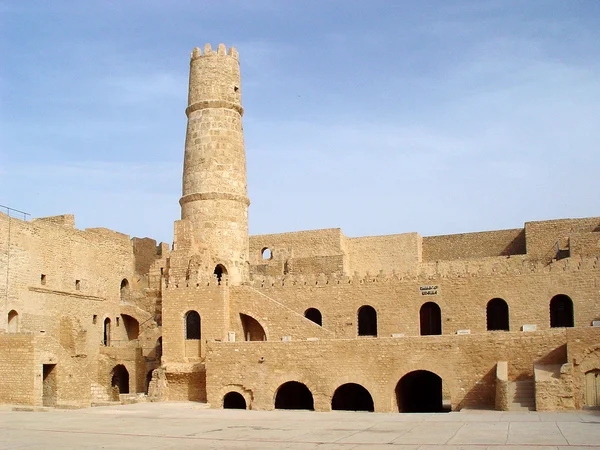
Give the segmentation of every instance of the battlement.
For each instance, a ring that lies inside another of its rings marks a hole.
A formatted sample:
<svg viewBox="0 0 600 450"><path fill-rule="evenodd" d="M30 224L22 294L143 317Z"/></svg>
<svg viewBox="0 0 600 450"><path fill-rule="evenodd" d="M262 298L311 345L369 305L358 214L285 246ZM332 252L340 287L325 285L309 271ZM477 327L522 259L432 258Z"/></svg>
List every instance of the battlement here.
<svg viewBox="0 0 600 450"><path fill-rule="evenodd" d="M216 52L212 49L211 44L207 43L204 47L203 53L199 47L194 48L191 54L191 60L197 59L202 57L213 56L229 56L237 60L240 58L237 51L234 47L226 48L225 44L221 43L218 46Z"/></svg>
<svg viewBox="0 0 600 450"><path fill-rule="evenodd" d="M353 276L333 274L329 275L321 274L296 275L290 274L282 276L255 276L248 284L258 288L273 287L308 287L345 284L360 285L379 283L401 283L411 281L419 281L424 282L447 278L469 278L499 276L525 276L533 274L569 272L592 270L600 270L600 256L584 257L573 257L546 264L541 261L528 260L523 256L484 258L476 260L437 261L420 264L404 272L395 271L388 273L382 270L377 275L369 274L362 276L357 273Z"/></svg>

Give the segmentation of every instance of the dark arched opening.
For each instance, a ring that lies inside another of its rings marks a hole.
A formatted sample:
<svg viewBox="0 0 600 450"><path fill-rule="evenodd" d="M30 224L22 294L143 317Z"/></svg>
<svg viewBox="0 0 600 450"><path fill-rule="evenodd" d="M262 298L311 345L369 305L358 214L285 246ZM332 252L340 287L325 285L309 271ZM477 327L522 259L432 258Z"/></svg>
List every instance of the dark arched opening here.
<svg viewBox="0 0 600 450"><path fill-rule="evenodd" d="M374 403L371 395L366 388L358 384L352 383L348 383L337 388L332 399L332 409L335 410L358 411L363 411L374 412Z"/></svg>
<svg viewBox="0 0 600 450"><path fill-rule="evenodd" d="M275 409L295 409L314 410L314 402L312 394L306 385L295 381L290 381L280 386L277 392L275 402Z"/></svg>
<svg viewBox="0 0 600 450"><path fill-rule="evenodd" d="M134 318L126 314L122 314L123 322L126 332L128 340L134 340L138 339L139 335L139 322Z"/></svg>
<svg viewBox="0 0 600 450"><path fill-rule="evenodd" d="M358 336L377 336L377 314L374 308L368 305L363 305L358 311Z"/></svg>
<svg viewBox="0 0 600 450"><path fill-rule="evenodd" d="M120 297L121 301L124 301L129 300L130 295L129 283L127 279L123 279L120 286Z"/></svg>
<svg viewBox="0 0 600 450"><path fill-rule="evenodd" d="M103 345L106 346L110 346L111 328L111 322L110 318L106 318L104 321L103 338Z"/></svg>
<svg viewBox="0 0 600 450"><path fill-rule="evenodd" d="M262 326L257 320L252 317L245 314L240 313L240 319L241 319L244 336L245 341L266 341L266 334Z"/></svg>
<svg viewBox="0 0 600 450"><path fill-rule="evenodd" d="M224 396L223 403L223 409L247 409L246 401L242 394L235 392L229 392Z"/></svg>
<svg viewBox="0 0 600 450"><path fill-rule="evenodd" d="M227 270L224 265L220 264L219 264L215 267L214 271L214 275L216 276L218 284L221 284L221 281L223 277L223 275L227 275Z"/></svg>
<svg viewBox="0 0 600 450"><path fill-rule="evenodd" d="M486 312L487 330L490 331L498 330L509 331L509 308L506 302L500 298L494 298L487 303Z"/></svg>
<svg viewBox="0 0 600 450"><path fill-rule="evenodd" d="M10 310L8 314L8 332L11 333L17 333L18 331L18 326L19 316L17 311L14 310Z"/></svg>
<svg viewBox="0 0 600 450"><path fill-rule="evenodd" d="M185 335L187 340L199 340L201 337L201 320L200 316L198 312L192 310L187 312L185 316Z"/></svg>
<svg viewBox="0 0 600 450"><path fill-rule="evenodd" d="M420 335L442 335L441 312L439 307L436 303L432 302L428 302L423 304L420 310Z"/></svg>
<svg viewBox="0 0 600 450"><path fill-rule="evenodd" d="M434 373L423 370L418 370L409 373L403 376L398 383L396 387L396 395L399 412L410 413L444 412L442 397L442 379Z"/></svg>
<svg viewBox="0 0 600 450"><path fill-rule="evenodd" d="M563 294L552 297L550 304L550 325L552 328L559 327L574 327L574 318L573 303L570 297Z"/></svg>
<svg viewBox="0 0 600 450"><path fill-rule="evenodd" d="M129 394L129 374L127 370L124 365L118 365L113 368L112 373L111 386L118 389L119 394Z"/></svg>
<svg viewBox="0 0 600 450"><path fill-rule="evenodd" d="M314 308L310 308L306 310L304 314L307 319L315 323L320 326L322 326L322 315L320 311L318 309Z"/></svg>

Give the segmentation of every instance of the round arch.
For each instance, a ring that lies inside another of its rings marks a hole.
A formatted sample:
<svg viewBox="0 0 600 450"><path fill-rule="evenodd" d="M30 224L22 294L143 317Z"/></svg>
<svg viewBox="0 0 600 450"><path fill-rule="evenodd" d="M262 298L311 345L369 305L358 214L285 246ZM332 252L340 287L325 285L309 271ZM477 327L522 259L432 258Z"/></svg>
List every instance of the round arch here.
<svg viewBox="0 0 600 450"><path fill-rule="evenodd" d="M553 296L550 302L550 328L565 327L574 327L574 313L573 302L571 298L563 293Z"/></svg>
<svg viewBox="0 0 600 450"><path fill-rule="evenodd" d="M191 310L186 312L184 316L185 332L185 340L201 340L201 318L198 312L194 310Z"/></svg>
<svg viewBox="0 0 600 450"><path fill-rule="evenodd" d="M289 381L282 384L277 390L275 396L274 405L275 409L313 410L314 410L314 401L312 393L308 387L304 384L296 381Z"/></svg>
<svg viewBox="0 0 600 450"><path fill-rule="evenodd" d="M377 336L377 312L372 306L368 305L364 305L359 308L357 313L358 319L358 336Z"/></svg>
<svg viewBox="0 0 600 450"><path fill-rule="evenodd" d="M311 321L320 326L322 326L322 316L321 312L317 308L313 308L311 307L306 310L304 314L305 318L306 318Z"/></svg>
<svg viewBox="0 0 600 450"><path fill-rule="evenodd" d="M419 314L420 318L420 335L442 335L442 327L441 310L438 304L434 302L426 302L421 306Z"/></svg>
<svg viewBox="0 0 600 450"><path fill-rule="evenodd" d="M493 331L498 330L505 331L509 331L509 307L505 300L501 298L493 298L486 304L486 327L488 331Z"/></svg>
<svg viewBox="0 0 600 450"><path fill-rule="evenodd" d="M129 373L125 366L121 364L114 366L111 372L111 386L118 389L119 394L129 394Z"/></svg>
<svg viewBox="0 0 600 450"><path fill-rule="evenodd" d="M395 389L395 393L399 412L416 412L420 413L427 412L446 412L450 409L444 408L442 378L435 373L427 370L415 370L404 375L398 382Z"/></svg>
<svg viewBox="0 0 600 450"><path fill-rule="evenodd" d="M361 411L374 412L374 404L373 399L369 391L361 385L356 383L347 383L340 386L336 389L332 398L332 402L331 406L332 410Z"/></svg>
<svg viewBox="0 0 600 450"><path fill-rule="evenodd" d="M229 391L223 398L223 409L247 409L246 400L243 395L238 392L234 391Z"/></svg>

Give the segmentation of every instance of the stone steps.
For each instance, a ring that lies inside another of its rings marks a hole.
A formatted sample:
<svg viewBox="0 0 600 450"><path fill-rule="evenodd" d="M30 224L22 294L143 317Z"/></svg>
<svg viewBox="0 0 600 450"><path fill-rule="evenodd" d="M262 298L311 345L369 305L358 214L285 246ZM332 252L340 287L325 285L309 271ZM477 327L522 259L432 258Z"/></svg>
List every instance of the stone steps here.
<svg viewBox="0 0 600 450"><path fill-rule="evenodd" d="M509 411L531 411L535 410L535 385L533 380L525 380L521 381L511 382L509 386L509 398L510 400Z"/></svg>

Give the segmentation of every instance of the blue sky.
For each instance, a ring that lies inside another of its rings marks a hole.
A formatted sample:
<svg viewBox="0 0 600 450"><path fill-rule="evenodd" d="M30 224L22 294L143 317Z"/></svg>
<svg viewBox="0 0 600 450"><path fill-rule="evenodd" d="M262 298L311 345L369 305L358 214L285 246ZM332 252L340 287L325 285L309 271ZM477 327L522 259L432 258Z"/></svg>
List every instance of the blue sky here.
<svg viewBox="0 0 600 450"><path fill-rule="evenodd" d="M423 236L520 227L525 221L600 215L600 2L596 0L350 1L191 1L0 1L0 204L27 211L35 217L75 213L77 228L105 226L127 234L172 242L173 221L179 217L189 55L193 47L208 43L234 45L240 52L250 207L250 233L261 234L340 226L348 237L418 231Z"/></svg>

